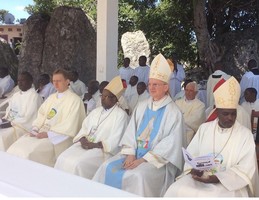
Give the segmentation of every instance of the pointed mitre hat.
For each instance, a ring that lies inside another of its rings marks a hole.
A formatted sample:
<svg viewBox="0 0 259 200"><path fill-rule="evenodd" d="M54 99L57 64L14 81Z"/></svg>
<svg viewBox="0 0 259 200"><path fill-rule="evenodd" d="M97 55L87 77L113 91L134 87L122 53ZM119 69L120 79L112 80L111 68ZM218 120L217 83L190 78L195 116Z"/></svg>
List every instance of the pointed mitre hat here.
<svg viewBox="0 0 259 200"><path fill-rule="evenodd" d="M231 109L235 109L237 108L241 92L241 89L239 84L237 80L232 76L227 80L220 86L214 91L213 96L214 94L215 104L216 108Z"/></svg>
<svg viewBox="0 0 259 200"><path fill-rule="evenodd" d="M165 59L165 57L160 53L154 58L151 64L150 72L149 77L149 78L153 78L159 80L160 80L167 83L169 82L171 73L173 69L173 64L169 59L169 61Z"/></svg>
<svg viewBox="0 0 259 200"><path fill-rule="evenodd" d="M117 100L119 100L119 99L125 90L125 88L122 81L120 76L115 76L117 77L114 77L104 89L108 90L112 93L117 97Z"/></svg>

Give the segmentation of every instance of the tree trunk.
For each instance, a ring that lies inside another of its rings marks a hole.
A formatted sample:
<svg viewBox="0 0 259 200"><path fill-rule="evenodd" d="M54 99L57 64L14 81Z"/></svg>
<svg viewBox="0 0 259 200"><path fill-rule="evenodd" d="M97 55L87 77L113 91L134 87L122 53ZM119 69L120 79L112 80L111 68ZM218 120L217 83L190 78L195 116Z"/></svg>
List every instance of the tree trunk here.
<svg viewBox="0 0 259 200"><path fill-rule="evenodd" d="M202 67L207 73L207 75L211 74L213 71L212 65L213 66L217 59L216 52L218 52L218 48L215 43L211 43L210 37L207 26L207 22L205 10L205 0L193 0L194 20L194 29L196 34L198 50L199 54L200 62Z"/></svg>

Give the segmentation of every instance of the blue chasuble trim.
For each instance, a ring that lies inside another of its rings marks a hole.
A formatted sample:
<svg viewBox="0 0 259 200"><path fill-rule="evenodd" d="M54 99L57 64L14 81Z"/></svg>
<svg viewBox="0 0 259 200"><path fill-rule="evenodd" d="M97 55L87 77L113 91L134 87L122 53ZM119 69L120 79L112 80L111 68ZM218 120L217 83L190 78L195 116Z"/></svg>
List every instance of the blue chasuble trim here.
<svg viewBox="0 0 259 200"><path fill-rule="evenodd" d="M136 134L137 143L136 156L137 159L141 158L151 149L151 145L159 130L161 122L166 106L163 107L156 111L152 111L152 110L148 108L146 109L139 128ZM116 188L121 189L122 187L122 182L123 176L126 170L124 170L122 166L125 160L125 158L124 158L109 162L106 168L105 179L105 184ZM146 133L147 133L147 138L142 139L141 141L141 137Z"/></svg>

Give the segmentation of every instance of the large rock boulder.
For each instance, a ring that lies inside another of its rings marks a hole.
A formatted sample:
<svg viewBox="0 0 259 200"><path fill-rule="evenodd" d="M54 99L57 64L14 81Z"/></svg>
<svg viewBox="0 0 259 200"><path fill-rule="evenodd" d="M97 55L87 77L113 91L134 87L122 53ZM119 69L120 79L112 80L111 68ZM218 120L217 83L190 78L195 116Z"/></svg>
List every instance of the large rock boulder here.
<svg viewBox="0 0 259 200"><path fill-rule="evenodd" d="M45 37L45 45L43 54L42 69L44 71L51 72L55 69L60 67L64 68L71 69L75 68L79 73L79 77L82 81L87 82L92 79L95 79L96 69L96 33L90 22L83 11L81 9L66 7L58 7L53 13L50 21L46 30Z"/></svg>
<svg viewBox="0 0 259 200"><path fill-rule="evenodd" d="M56 68L75 69L78 71L80 79L87 84L88 81L96 78L96 32L94 28L83 11L82 9L63 6L55 9L52 14L49 20L44 20L39 16L32 16L26 21L25 28L26 32L24 38L21 55L21 61L18 70L29 69L37 79L40 73L47 73L51 74ZM27 35L29 39L25 39ZM36 17L39 20L35 20Z"/></svg>
<svg viewBox="0 0 259 200"><path fill-rule="evenodd" d="M129 57L131 62L130 65L131 66L134 68L140 65L138 63L138 58L143 55L145 55L147 58L147 62L149 65L150 59L150 51L149 44L143 32L139 30L140 31L132 32L127 32L122 35L121 42L122 47L123 51L124 57Z"/></svg>
<svg viewBox="0 0 259 200"><path fill-rule="evenodd" d="M20 53L19 64L19 71L29 71L33 76L35 80L34 79L34 84L38 85L37 84L37 77L44 71L42 68L42 60L44 49L45 35L45 31L50 19L50 17L46 15L41 15L37 14L39 15L33 15L29 17L26 21L24 25L24 31L23 40Z"/></svg>
<svg viewBox="0 0 259 200"><path fill-rule="evenodd" d="M13 50L7 42L3 40L0 40L0 67L7 67L12 78L16 81L17 79L18 63L18 59L16 55Z"/></svg>

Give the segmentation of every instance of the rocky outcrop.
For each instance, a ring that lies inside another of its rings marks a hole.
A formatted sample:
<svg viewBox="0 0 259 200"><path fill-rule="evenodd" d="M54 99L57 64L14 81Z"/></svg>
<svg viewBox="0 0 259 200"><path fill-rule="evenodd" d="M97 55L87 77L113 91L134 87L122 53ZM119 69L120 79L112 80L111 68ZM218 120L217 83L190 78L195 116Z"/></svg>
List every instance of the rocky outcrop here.
<svg viewBox="0 0 259 200"><path fill-rule="evenodd" d="M24 25L24 31L23 40L20 53L19 64L19 71L29 71L33 76L35 80L34 79L34 84L38 85L37 84L37 78L39 74L43 72L42 67L42 63L44 47L45 39L45 31L50 19L50 17L46 15L42 15L38 14L39 15L33 15L29 17L26 21Z"/></svg>
<svg viewBox="0 0 259 200"><path fill-rule="evenodd" d="M13 50L7 42L3 40L0 40L0 67L7 67L12 78L16 81L17 79L18 63L18 59L16 55Z"/></svg>
<svg viewBox="0 0 259 200"><path fill-rule="evenodd" d="M26 21L25 26L26 34L25 32L23 43L19 68L19 70L28 69L33 73L34 77L38 77L40 73L47 73L51 74L56 68L75 69L79 72L79 79L86 83L91 79L95 79L96 73L96 32L85 14L81 9L63 6L55 9L49 20L42 20L42 16L32 16ZM35 20L36 17L39 20Z"/></svg>
<svg viewBox="0 0 259 200"><path fill-rule="evenodd" d="M138 63L138 58L143 55L145 55L147 58L147 63L150 63L150 51L149 44L143 32L141 31L137 31L135 32L127 32L122 35L121 42L122 47L123 51L124 57L129 57L131 62L130 65L131 66L134 68L140 65Z"/></svg>

